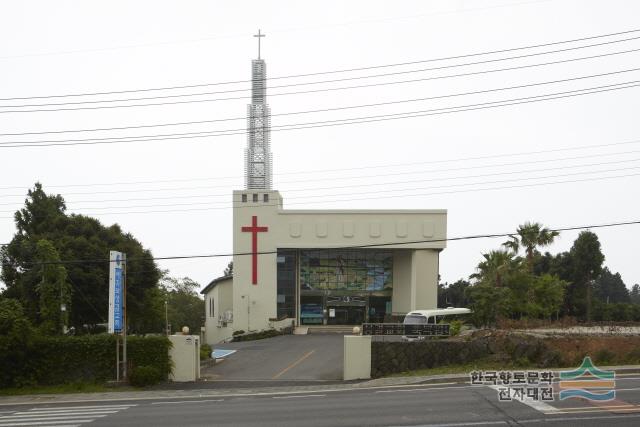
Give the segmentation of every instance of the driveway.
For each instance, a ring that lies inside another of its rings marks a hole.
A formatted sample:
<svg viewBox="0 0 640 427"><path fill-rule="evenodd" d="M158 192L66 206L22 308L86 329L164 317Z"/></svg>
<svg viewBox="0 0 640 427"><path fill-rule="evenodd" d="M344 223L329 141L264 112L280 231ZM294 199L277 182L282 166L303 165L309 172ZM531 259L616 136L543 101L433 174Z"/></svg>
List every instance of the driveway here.
<svg viewBox="0 0 640 427"><path fill-rule="evenodd" d="M264 380L274 381L285 380L292 381L303 380L307 381L332 380L338 380L342 379L343 359L343 334L328 334L298 335L287 335L261 340L216 345L214 349L228 349L237 351L212 367L203 369L202 374L206 378L217 381Z"/></svg>

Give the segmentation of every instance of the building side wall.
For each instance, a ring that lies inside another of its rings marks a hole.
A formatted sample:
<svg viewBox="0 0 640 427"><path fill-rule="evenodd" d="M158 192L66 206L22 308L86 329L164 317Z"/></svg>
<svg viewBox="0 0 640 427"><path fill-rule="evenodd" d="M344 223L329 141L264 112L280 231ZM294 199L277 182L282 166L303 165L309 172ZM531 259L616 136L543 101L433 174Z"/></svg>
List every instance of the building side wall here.
<svg viewBox="0 0 640 427"><path fill-rule="evenodd" d="M412 250L399 250L394 252L393 271L392 314L403 314L411 311L412 289L411 290L412 282L411 277L412 255Z"/></svg>
<svg viewBox="0 0 640 427"><path fill-rule="evenodd" d="M412 267L413 273L411 278L415 281L412 286L415 290L415 298L413 298L412 310L416 310L433 309L437 308L437 286L439 270L438 259L439 255L438 251L432 250L414 250L412 256Z"/></svg>
<svg viewBox="0 0 640 427"><path fill-rule="evenodd" d="M232 298L232 280L230 279L218 284L204 296L205 300L205 327L204 342L211 345L216 344L231 337L233 332L233 323L227 323L227 326L223 326L223 323L219 321L220 315L223 315L226 310L232 310L233 305ZM212 297L214 301L214 314L212 317L210 314L209 302Z"/></svg>

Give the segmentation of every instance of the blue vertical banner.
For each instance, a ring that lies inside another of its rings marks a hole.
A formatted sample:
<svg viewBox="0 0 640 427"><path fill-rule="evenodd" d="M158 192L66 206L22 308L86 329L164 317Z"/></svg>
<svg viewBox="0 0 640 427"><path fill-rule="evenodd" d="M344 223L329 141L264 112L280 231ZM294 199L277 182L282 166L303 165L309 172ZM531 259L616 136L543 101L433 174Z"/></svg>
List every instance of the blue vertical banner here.
<svg viewBox="0 0 640 427"><path fill-rule="evenodd" d="M121 333L123 328L123 298L124 286L123 279L124 257L122 253L115 251L110 251L109 284L109 308L108 331L110 333Z"/></svg>

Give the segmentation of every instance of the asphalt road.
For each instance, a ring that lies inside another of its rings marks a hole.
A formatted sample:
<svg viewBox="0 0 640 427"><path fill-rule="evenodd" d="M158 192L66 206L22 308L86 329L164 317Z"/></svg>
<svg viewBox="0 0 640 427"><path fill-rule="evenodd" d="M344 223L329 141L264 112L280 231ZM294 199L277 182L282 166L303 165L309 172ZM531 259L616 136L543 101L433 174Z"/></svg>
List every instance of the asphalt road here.
<svg viewBox="0 0 640 427"><path fill-rule="evenodd" d="M325 381L342 379L343 353L343 334L286 335L262 340L222 344L215 348L238 350L222 362L202 372L205 377L217 381Z"/></svg>
<svg viewBox="0 0 640 427"><path fill-rule="evenodd" d="M139 398L128 401L92 402L36 405L0 406L0 427L40 425L49 426L75 425L96 427L109 426L304 426L472 426L537 425L543 424L577 426L640 426L640 376L634 375L616 379L617 400L597 405L577 399L552 402L546 405L516 402L499 402L496 390L486 386L471 386L467 384L438 384L311 392L288 393L285 388L279 393L253 393L199 398L197 394L183 398L151 399Z"/></svg>

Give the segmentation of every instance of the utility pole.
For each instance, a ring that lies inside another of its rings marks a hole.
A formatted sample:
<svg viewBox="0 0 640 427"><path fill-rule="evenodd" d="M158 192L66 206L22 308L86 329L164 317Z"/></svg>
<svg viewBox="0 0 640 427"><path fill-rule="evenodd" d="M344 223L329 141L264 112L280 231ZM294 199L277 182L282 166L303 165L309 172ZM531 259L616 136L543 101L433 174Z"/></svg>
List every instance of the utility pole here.
<svg viewBox="0 0 640 427"><path fill-rule="evenodd" d="M168 302L165 298L165 332L167 336L169 336L169 332L168 315Z"/></svg>
<svg viewBox="0 0 640 427"><path fill-rule="evenodd" d="M590 270L588 276L586 294L587 303L586 312L586 316L587 322L591 322L591 316L592 294L592 276L593 272L594 271Z"/></svg>

